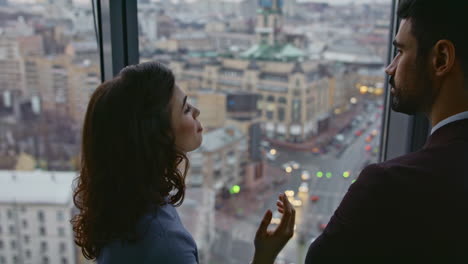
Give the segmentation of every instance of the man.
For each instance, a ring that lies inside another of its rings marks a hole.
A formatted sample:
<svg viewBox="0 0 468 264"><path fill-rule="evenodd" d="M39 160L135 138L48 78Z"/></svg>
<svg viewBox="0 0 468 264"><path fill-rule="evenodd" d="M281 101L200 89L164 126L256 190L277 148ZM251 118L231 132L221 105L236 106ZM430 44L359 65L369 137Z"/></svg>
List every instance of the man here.
<svg viewBox="0 0 468 264"><path fill-rule="evenodd" d="M336 256L367 258L387 260L391 257L416 256L420 257L439 256L445 258L439 263L455 263L446 258L465 259L462 263L467 263L468 249L468 42L466 32L468 25L468 0L401 0L397 11L401 22L394 43L399 52L385 71L390 77L393 110L408 114L424 112L433 124L432 132L424 147L419 151L391 160L366 167L357 180L350 188L321 236L317 238L308 250L306 263L328 263Z"/></svg>

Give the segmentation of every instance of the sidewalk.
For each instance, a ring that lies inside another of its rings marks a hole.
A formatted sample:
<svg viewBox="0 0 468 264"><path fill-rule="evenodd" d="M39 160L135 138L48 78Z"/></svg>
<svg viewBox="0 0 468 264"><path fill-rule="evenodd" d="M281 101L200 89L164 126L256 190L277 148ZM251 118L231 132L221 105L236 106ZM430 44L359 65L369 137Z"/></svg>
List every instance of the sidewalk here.
<svg viewBox="0 0 468 264"><path fill-rule="evenodd" d="M325 144L327 144L330 140L352 121L353 119L362 108L363 107L357 107L347 112L331 118L329 128L324 132L317 136L312 137L306 141L298 143L286 142L268 138L263 139L269 142L274 146L277 147L290 149L298 151L311 151L315 147L320 147Z"/></svg>

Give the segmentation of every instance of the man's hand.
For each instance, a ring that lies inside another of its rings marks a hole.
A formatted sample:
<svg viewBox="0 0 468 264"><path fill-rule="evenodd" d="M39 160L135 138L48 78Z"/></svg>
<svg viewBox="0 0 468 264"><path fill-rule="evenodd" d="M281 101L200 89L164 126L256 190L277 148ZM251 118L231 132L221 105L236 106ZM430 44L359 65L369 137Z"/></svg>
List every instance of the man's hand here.
<svg viewBox="0 0 468 264"><path fill-rule="evenodd" d="M271 231L267 230L272 218L272 213L269 209L264 216L257 231L254 242L255 248L255 255L252 264L273 264L278 254L293 235L294 234L295 218L295 210L289 201L285 194L280 194L279 199L277 203L278 211L283 214L281 221L277 228Z"/></svg>

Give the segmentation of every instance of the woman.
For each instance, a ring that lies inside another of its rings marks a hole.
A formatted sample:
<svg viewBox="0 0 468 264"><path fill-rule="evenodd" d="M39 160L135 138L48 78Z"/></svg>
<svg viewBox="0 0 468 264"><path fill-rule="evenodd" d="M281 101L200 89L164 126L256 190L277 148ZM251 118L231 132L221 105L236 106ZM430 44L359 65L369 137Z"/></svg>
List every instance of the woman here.
<svg viewBox="0 0 468 264"><path fill-rule="evenodd" d="M182 203L185 191L185 178L189 162L185 154L199 147L202 141L202 127L197 118L201 112L187 101L187 97L176 84L172 72L163 65L155 62L148 62L124 68L117 77L100 85L93 94L89 103L84 123L81 164L81 169L74 195L74 203L80 211L72 220L77 245L81 247L85 257L89 259L97 259L98 264L139 263L175 263L185 264L198 263L198 255L196 245L192 237L184 228L174 207ZM279 252L293 234L295 212L283 193L277 204L279 210L283 215L282 222L275 231L266 231L272 216L271 211L267 211L257 232L255 240L255 253L253 263L272 263Z"/></svg>

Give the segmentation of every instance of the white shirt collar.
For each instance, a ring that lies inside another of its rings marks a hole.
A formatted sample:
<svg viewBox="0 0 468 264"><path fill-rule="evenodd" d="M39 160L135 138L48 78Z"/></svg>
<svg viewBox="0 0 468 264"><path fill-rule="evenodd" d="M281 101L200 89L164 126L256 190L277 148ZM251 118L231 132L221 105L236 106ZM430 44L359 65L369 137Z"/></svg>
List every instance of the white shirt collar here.
<svg viewBox="0 0 468 264"><path fill-rule="evenodd" d="M431 133L432 135L435 131L443 126L456 121L464 119L468 119L468 111L465 111L451 116L441 121L434 126L431 131Z"/></svg>

